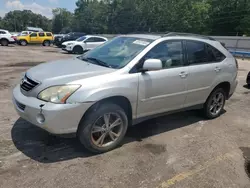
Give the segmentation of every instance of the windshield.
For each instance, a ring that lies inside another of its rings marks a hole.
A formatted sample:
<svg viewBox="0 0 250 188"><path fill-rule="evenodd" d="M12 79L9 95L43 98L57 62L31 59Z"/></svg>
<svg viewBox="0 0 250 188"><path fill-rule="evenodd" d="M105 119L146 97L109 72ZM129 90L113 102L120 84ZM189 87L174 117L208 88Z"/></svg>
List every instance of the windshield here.
<svg viewBox="0 0 250 188"><path fill-rule="evenodd" d="M125 66L154 40L138 38L130 37L118 37L88 52L82 56L79 57L79 59L86 60L93 60L93 59L97 60L92 62L101 62L103 63L98 65L105 65L108 67L119 69Z"/></svg>
<svg viewBox="0 0 250 188"><path fill-rule="evenodd" d="M87 38L85 37L81 37L79 38L75 41L80 41L78 42L85 40Z"/></svg>

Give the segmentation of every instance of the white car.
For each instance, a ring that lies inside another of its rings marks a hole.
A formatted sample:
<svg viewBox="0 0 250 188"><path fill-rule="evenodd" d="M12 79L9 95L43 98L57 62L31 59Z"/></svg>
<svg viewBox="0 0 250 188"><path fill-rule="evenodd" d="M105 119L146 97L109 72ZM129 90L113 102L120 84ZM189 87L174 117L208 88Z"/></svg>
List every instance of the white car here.
<svg viewBox="0 0 250 188"><path fill-rule="evenodd" d="M75 41L68 41L63 43L62 46L62 50L69 52L67 53L72 53L81 54L85 52L86 51L93 49L98 46L108 41L108 39L104 37L91 35L86 35L79 38Z"/></svg>
<svg viewBox="0 0 250 188"><path fill-rule="evenodd" d="M0 45L3 46L8 46L8 44L14 43L16 42L14 38L9 32L10 31L5 30L1 30L0 28Z"/></svg>
<svg viewBox="0 0 250 188"><path fill-rule="evenodd" d="M25 36L30 34L34 32L31 31L23 31L18 35L23 36Z"/></svg>

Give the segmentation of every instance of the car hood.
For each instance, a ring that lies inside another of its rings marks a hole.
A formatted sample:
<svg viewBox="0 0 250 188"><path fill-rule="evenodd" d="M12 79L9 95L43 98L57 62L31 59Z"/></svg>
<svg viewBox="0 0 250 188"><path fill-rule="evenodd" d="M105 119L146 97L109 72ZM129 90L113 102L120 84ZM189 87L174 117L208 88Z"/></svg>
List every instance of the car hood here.
<svg viewBox="0 0 250 188"><path fill-rule="evenodd" d="M55 85L58 84L65 84L74 81L99 75L110 73L115 71L115 69L113 69L93 64L83 61L77 58L70 59L60 60L41 64L30 69L26 72L26 75L30 78L36 81L41 82L47 82L47 84Z"/></svg>

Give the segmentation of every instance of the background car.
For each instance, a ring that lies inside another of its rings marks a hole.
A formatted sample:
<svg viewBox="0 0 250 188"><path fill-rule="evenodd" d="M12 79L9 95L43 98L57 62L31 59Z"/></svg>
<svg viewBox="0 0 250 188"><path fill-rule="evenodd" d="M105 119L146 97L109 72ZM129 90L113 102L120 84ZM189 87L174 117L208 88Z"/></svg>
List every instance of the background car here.
<svg viewBox="0 0 250 188"><path fill-rule="evenodd" d="M15 37L10 34L9 31L5 30L0 30L0 42L1 46L8 46L8 44L11 44L16 42L15 39Z"/></svg>
<svg viewBox="0 0 250 188"><path fill-rule="evenodd" d="M100 45L104 43L109 40L107 38L98 36L91 35L87 35L82 37L81 37L76 40L77 41L72 41L64 42L62 45L62 50L66 51L70 53L82 54L84 52L95 48Z"/></svg>
<svg viewBox="0 0 250 188"><path fill-rule="evenodd" d="M59 36L55 37L54 42L55 45L59 47L61 47L62 43L68 41L74 41L80 37L84 36L87 34L80 32L73 32L69 33L63 36Z"/></svg>
<svg viewBox="0 0 250 188"><path fill-rule="evenodd" d="M249 88L250 88L250 72L249 72L246 79L246 82Z"/></svg>
<svg viewBox="0 0 250 188"><path fill-rule="evenodd" d="M34 32L30 31L23 31L17 36L25 36L30 34Z"/></svg>
<svg viewBox="0 0 250 188"><path fill-rule="evenodd" d="M50 46L51 43L53 43L54 38L52 33L50 32L34 32L30 34L25 36L17 36L18 44L23 45L21 46L26 46L28 44L43 44L45 46Z"/></svg>

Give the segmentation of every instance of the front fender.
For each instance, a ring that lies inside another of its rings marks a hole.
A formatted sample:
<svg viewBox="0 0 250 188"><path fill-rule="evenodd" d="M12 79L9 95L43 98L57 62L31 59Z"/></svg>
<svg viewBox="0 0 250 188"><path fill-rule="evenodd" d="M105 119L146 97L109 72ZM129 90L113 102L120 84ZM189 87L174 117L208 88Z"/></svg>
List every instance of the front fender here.
<svg viewBox="0 0 250 188"><path fill-rule="evenodd" d="M79 91L72 95L67 101L69 103L95 103L104 99L117 96L121 96L127 98L130 102L133 112L136 112L137 104L137 88L132 89L121 87L111 88L113 87L106 87L104 88L99 88L87 91L81 90L83 91Z"/></svg>

